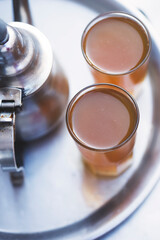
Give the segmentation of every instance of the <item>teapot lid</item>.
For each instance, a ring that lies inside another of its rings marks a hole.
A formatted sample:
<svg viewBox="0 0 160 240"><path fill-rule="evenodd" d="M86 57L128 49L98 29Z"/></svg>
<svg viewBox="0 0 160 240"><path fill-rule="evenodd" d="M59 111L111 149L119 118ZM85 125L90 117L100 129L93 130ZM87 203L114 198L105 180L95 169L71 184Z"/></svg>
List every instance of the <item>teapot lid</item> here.
<svg viewBox="0 0 160 240"><path fill-rule="evenodd" d="M45 36L36 28L28 24L19 22L13 22L8 25L1 21L0 22L0 32L2 32L0 39L0 87L13 87L22 88L24 96L28 96L38 90L44 83L48 77L51 71L53 58L52 49L49 42Z"/></svg>

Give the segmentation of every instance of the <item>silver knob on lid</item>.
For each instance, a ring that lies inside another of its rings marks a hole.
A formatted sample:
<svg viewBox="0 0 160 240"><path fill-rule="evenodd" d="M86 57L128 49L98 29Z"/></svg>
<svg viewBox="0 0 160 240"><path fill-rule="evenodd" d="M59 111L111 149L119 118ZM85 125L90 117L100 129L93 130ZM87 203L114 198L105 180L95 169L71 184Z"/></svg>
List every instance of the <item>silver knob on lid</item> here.
<svg viewBox="0 0 160 240"><path fill-rule="evenodd" d="M7 25L4 21L0 19L0 45L1 45L5 44L8 40L8 39L9 35L8 37Z"/></svg>

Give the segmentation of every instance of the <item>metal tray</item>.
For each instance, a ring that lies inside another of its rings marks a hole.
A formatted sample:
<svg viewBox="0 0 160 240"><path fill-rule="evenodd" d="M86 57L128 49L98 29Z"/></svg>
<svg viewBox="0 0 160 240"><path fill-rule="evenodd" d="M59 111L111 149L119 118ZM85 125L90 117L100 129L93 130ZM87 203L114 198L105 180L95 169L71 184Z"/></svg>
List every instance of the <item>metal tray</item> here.
<svg viewBox="0 0 160 240"><path fill-rule="evenodd" d="M159 92L160 86L160 48L153 29L149 22L140 12L120 3L120 1L106 0L78 0L35 0L30 2L34 23L42 32L44 32L51 42L55 53L59 58L68 78L70 87L70 98L80 89L94 82L81 52L80 43L81 35L87 23L98 14L107 11L124 11L132 13L139 18L147 25L152 37L152 49L149 73L146 78L144 84L143 89L137 100L140 110L140 122L134 154L134 163L127 171L117 178L99 178L91 174L83 165L81 161L81 157L73 141L69 135L64 122L56 132L52 132L47 136L39 141L33 142L27 145L24 153L25 177L24 184L20 187L14 188L7 174L1 172L0 177L0 239L17 239L15 240L26 239L39 240L64 239L85 240L94 239L106 233L115 227L128 217L143 201L150 192L160 176L160 150L159 146L160 138L160 116L159 112L160 100L160 96ZM0 14L1 18L8 22L12 20L12 8L10 0L0 0Z"/></svg>

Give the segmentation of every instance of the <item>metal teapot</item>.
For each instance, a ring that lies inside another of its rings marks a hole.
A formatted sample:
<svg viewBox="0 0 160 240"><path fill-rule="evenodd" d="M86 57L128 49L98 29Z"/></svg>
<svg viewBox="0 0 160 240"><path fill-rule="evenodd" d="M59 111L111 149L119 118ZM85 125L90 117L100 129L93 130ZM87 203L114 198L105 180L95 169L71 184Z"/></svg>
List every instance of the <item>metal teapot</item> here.
<svg viewBox="0 0 160 240"><path fill-rule="evenodd" d="M32 25L20 22L14 22L7 24L0 20L0 163L3 170L11 171L15 172L20 170L20 168L17 164L15 153L15 137L26 141L36 139L44 135L57 126L61 120L67 104L68 98L68 83L64 74L55 56L53 56L52 49L48 40L41 32Z"/></svg>

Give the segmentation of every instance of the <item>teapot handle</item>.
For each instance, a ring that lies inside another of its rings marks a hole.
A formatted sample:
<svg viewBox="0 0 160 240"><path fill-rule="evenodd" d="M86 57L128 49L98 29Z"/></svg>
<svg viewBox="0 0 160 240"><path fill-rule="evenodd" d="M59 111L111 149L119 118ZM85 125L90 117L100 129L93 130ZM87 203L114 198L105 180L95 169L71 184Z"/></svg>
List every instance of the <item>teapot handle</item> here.
<svg viewBox="0 0 160 240"><path fill-rule="evenodd" d="M12 0L13 8L14 21L17 21L27 23L33 25L32 16L31 18L31 13L28 0Z"/></svg>
<svg viewBox="0 0 160 240"><path fill-rule="evenodd" d="M15 123L16 115L17 111L19 111L22 105L22 93L21 89L15 88L0 88L0 162L1 166L4 171L14 172L18 172L22 170L22 167L18 166L15 156Z"/></svg>

